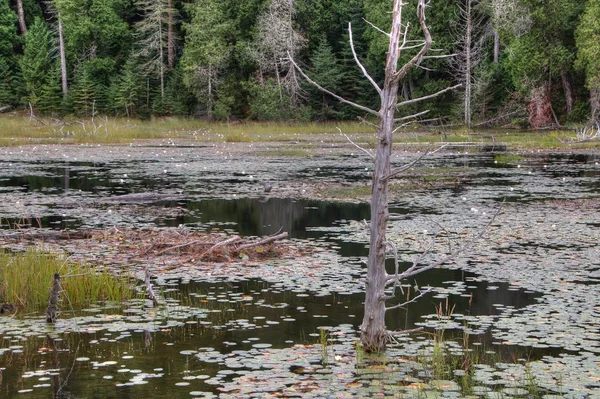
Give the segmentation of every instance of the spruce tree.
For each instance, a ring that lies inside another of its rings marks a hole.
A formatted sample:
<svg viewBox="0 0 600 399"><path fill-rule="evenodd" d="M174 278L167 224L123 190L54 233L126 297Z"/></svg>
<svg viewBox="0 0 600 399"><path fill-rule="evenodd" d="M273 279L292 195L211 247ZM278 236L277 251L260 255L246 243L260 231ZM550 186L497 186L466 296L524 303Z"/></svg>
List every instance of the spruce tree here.
<svg viewBox="0 0 600 399"><path fill-rule="evenodd" d="M20 60L20 65L25 88L25 96L22 101L26 104L30 103L33 107L37 104L42 94L42 90L46 84L53 69L53 61L51 56L52 40L50 33L44 21L40 18L36 18L26 34L23 55Z"/></svg>
<svg viewBox="0 0 600 399"><path fill-rule="evenodd" d="M310 59L312 66L312 78L324 87L333 92L340 92L344 72L340 63L333 52L332 48L327 41L326 37L322 36L318 46L312 55ZM324 120L339 117L339 112L336 106L339 101L336 100L327 94L311 87L311 101L316 118Z"/></svg>
<svg viewBox="0 0 600 399"><path fill-rule="evenodd" d="M110 94L113 106L116 112L120 113L124 112L127 118L134 116L140 112L143 106L145 88L143 76L137 63L134 57L130 57L122 69L120 74L115 80L111 86L110 90Z"/></svg>

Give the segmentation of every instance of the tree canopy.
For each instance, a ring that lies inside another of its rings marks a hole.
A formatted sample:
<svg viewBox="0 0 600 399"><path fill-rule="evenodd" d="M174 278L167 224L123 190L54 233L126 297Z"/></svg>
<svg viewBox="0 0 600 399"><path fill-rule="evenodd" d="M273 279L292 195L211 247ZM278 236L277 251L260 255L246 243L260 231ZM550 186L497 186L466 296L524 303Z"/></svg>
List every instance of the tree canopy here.
<svg viewBox="0 0 600 399"><path fill-rule="evenodd" d="M351 119L362 114L307 86L290 66L291 56L316 80L343 97L359 99L359 103L371 106L378 96L365 83L348 44L350 22L357 56L377 81L382 81L388 39L383 32L390 28L390 2L381 0L185 0L136 1L114 0L24 0L23 5L27 34L20 29L16 3L0 0L0 106L35 107L39 113L90 114L92 105L98 112L135 116L162 115L189 115L214 119L307 120ZM482 29L469 41L477 51L478 62L468 66L474 87L469 92L473 123L517 124L538 126L586 121L597 116L600 97L600 6L598 1L554 0L480 0L471 2ZM466 0L433 3L427 20L435 40L434 55L464 54L464 46L455 33L465 31L461 12ZM433 56L399 82L399 94L407 100L466 79L460 76L450 59ZM432 110L428 116L432 123L463 123L464 90L438 97L420 106ZM67 83L70 89L68 96L56 95L58 59L58 14L64 34ZM409 28L406 40L418 40L420 33L414 14L415 2L407 1L403 10ZM552 110L552 119L536 119L531 115L541 109ZM406 50L401 57L410 57L412 52Z"/></svg>

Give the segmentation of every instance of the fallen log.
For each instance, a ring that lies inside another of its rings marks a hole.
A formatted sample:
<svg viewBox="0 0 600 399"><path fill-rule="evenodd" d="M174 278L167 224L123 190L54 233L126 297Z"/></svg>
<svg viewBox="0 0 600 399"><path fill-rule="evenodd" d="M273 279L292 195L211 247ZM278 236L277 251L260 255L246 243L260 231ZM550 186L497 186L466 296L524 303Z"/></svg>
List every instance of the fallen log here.
<svg viewBox="0 0 600 399"><path fill-rule="evenodd" d="M204 258L205 256L210 254L215 250L222 247L233 244L234 243L240 240L240 236L233 236L214 245L206 251L200 256L200 258Z"/></svg>
<svg viewBox="0 0 600 399"><path fill-rule="evenodd" d="M249 248L257 246L265 245L278 240L284 239L288 237L288 233L287 232L283 232L278 234L270 236L256 242L244 244L237 247L237 250L240 251Z"/></svg>

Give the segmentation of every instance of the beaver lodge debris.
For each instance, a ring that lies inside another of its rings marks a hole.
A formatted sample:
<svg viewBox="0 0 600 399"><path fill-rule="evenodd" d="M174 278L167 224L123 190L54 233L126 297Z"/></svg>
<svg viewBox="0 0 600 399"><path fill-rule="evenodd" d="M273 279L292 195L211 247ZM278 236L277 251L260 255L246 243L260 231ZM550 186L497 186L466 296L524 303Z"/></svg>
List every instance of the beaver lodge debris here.
<svg viewBox="0 0 600 399"><path fill-rule="evenodd" d="M172 269L184 264L213 263L248 261L257 261L273 258L303 255L306 250L287 240L288 232L280 232L266 237L241 237L237 235L229 235L222 232L204 232L179 228L125 229L114 228L74 232L29 229L5 231L0 235L0 247L20 251L32 246L42 247L46 251L54 251L67 252L72 259L95 263L101 263L109 265L164 264L163 269Z"/></svg>

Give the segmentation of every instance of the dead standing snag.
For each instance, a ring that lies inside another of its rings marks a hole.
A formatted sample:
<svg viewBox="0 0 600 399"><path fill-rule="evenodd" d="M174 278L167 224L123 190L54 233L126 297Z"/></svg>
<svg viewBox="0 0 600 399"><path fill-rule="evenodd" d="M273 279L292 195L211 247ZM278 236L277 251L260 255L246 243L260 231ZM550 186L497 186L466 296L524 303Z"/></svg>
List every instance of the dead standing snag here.
<svg viewBox="0 0 600 399"><path fill-rule="evenodd" d="M417 15L423 39L417 42L409 39L410 24L402 22L402 9L405 4L402 0L393 0L391 29L389 33L375 26L376 30L387 36L389 41L383 86L379 86L359 60L354 49L351 25L349 24L350 43L355 61L380 97L380 110L374 110L343 98L321 86L309 78L293 60L294 65L307 81L331 96L364 112L376 116L378 120L376 149L373 155L374 164L372 187L370 231L370 246L367 267L365 310L363 321L361 325L361 342L365 351L376 352L385 350L389 335L385 325L386 299L386 289L389 285L389 276L385 271L386 250L391 246L386 237L386 229L389 218L388 199L389 180L397 172L391 170L390 161L392 149L392 137L397 128L397 124L416 119L426 112L421 112L396 119L396 111L400 107L433 98L460 85L446 88L431 94L401 102L397 101L399 84L413 68L419 68L431 49L433 41L426 20L426 10L428 3L424 0L417 0ZM415 52L404 65L399 66L399 60L404 50Z"/></svg>

